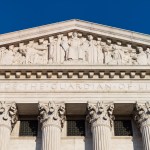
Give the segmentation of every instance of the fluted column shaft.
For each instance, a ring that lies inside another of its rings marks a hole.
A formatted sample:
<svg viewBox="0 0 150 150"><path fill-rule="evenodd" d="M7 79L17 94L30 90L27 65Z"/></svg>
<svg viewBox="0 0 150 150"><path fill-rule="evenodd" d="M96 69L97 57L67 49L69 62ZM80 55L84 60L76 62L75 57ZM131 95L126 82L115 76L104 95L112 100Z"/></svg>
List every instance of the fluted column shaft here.
<svg viewBox="0 0 150 150"><path fill-rule="evenodd" d="M61 138L61 129L58 127L51 125L49 125L42 128L42 150L60 150L60 146L61 142L60 144Z"/></svg>
<svg viewBox="0 0 150 150"><path fill-rule="evenodd" d="M40 102L39 106L40 116L40 120L42 124L42 150L60 150L61 140L61 129L63 126L64 121L65 117L65 108L64 104L55 104L54 102L50 102L47 104L41 104Z"/></svg>
<svg viewBox="0 0 150 150"><path fill-rule="evenodd" d="M110 150L110 149L111 132L110 131L113 117L112 114L114 108L113 104L109 105L105 105L101 102L96 103L98 104L88 104L88 111L89 113L87 117L91 125L91 129L93 138L93 150Z"/></svg>
<svg viewBox="0 0 150 150"><path fill-rule="evenodd" d="M144 104L136 103L135 118L135 119L137 122L140 128L140 129L142 136L143 146L143 150L150 150L150 103L148 102L147 102Z"/></svg>
<svg viewBox="0 0 150 150"><path fill-rule="evenodd" d="M92 131L93 137L93 150L109 150L110 148L110 136L111 138L110 133L110 127L107 127L102 125L98 125L98 126L93 127Z"/></svg>
<svg viewBox="0 0 150 150"><path fill-rule="evenodd" d="M142 136L143 146L144 150L150 150L150 120L148 120L143 124L141 126L141 130Z"/></svg>
<svg viewBox="0 0 150 150"><path fill-rule="evenodd" d="M8 150L9 143L10 139L10 136L12 128L16 122L17 120L17 111L16 104L14 103L8 104L4 102L1 102L0 100L0 150Z"/></svg>
<svg viewBox="0 0 150 150"><path fill-rule="evenodd" d="M0 150L8 150L9 140L10 142L10 137L11 129L6 126L2 125L0 125Z"/></svg>

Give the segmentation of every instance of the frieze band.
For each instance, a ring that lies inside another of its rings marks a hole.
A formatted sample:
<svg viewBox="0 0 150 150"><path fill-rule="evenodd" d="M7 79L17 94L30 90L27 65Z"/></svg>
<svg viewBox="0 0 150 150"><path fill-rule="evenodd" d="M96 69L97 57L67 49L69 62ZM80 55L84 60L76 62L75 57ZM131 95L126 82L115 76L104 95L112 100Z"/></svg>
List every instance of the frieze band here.
<svg viewBox="0 0 150 150"><path fill-rule="evenodd" d="M56 36L51 36L46 39L42 38L37 41L32 40L24 43L18 43L18 45L10 45L6 47L0 47L0 65L11 65L20 64L25 65L32 64L36 65L39 64L43 65L50 64L87 64L110 65L150 65L150 49L148 46L145 50L141 45L136 47L131 44L125 44L119 41L115 42L110 39L104 39L100 37L96 37L92 35L84 35L83 33L75 32L70 32L66 35L60 34Z"/></svg>

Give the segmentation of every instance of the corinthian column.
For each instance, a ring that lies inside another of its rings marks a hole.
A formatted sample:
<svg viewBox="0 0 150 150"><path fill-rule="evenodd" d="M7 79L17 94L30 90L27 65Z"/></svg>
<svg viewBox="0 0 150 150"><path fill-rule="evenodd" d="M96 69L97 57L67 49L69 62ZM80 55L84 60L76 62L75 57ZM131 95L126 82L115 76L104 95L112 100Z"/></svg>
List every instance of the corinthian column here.
<svg viewBox="0 0 150 150"><path fill-rule="evenodd" d="M50 102L46 104L44 103L39 103L39 111L40 115L39 117L42 124L42 150L60 150L61 138L61 130L63 126L65 119L65 107L64 103L58 104L53 103L55 102Z"/></svg>
<svg viewBox="0 0 150 150"><path fill-rule="evenodd" d="M17 120L17 108L15 103L8 103L0 101L0 150L8 150L9 141L10 139L10 135L12 128L16 122Z"/></svg>
<svg viewBox="0 0 150 150"><path fill-rule="evenodd" d="M150 150L150 103L148 102L144 103L146 104L142 104L136 103L135 119L137 122L140 128L141 134L142 132L142 136L143 146L144 150Z"/></svg>
<svg viewBox="0 0 150 150"><path fill-rule="evenodd" d="M114 117L113 116L112 114L114 109L114 105L112 104L106 105L102 103L104 102L97 102L96 104L88 103L88 108L87 106L88 113L87 118L90 124L91 124L91 128L93 139L93 150L110 150L110 142L111 134L110 130L112 125L112 121Z"/></svg>

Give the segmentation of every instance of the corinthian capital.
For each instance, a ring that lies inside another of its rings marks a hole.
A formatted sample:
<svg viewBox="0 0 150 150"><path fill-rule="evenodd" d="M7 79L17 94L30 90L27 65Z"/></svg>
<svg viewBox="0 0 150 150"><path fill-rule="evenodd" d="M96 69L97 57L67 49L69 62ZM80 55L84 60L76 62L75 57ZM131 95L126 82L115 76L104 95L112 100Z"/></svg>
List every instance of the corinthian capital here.
<svg viewBox="0 0 150 150"><path fill-rule="evenodd" d="M0 101L0 125L4 125L9 127L12 128L14 126L18 119L17 112L17 108L16 103L12 102L14 103L7 103L3 101Z"/></svg>
<svg viewBox="0 0 150 150"><path fill-rule="evenodd" d="M137 121L137 123L141 126L143 124L148 124L146 123L150 124L150 102L146 102L145 104L136 103L135 112L135 121Z"/></svg>
<svg viewBox="0 0 150 150"><path fill-rule="evenodd" d="M51 101L47 103L39 103L39 117L40 121L43 125L43 126L51 124L52 125L56 125L62 127L63 127L65 119L65 104L63 103L56 104L55 102L51 102Z"/></svg>
<svg viewBox="0 0 150 150"><path fill-rule="evenodd" d="M114 118L113 113L114 108L114 104L105 104L101 101L98 101L98 102L94 104L92 103L88 103L87 110L88 112L87 119L91 125L92 124L93 126L98 125L103 125L112 126L112 122Z"/></svg>

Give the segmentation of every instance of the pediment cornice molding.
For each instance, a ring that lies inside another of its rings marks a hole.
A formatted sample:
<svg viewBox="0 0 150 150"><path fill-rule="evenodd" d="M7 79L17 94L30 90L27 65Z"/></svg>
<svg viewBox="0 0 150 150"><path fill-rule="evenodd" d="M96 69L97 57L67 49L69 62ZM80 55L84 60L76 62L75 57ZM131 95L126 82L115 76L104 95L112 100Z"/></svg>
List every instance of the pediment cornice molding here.
<svg viewBox="0 0 150 150"><path fill-rule="evenodd" d="M88 33L89 34L95 34L99 36L105 36L105 37L117 39L130 42L137 43L141 45L145 45L150 46L150 36L148 35L143 34L125 30L107 26L102 25L84 21L73 19L75 20L72 20L56 23L48 25L41 26L29 29L23 30L18 31L0 35L0 45L6 45L12 43L21 42L19 41L24 41L32 39L37 38L48 36L60 33L68 32L74 30L76 30Z"/></svg>

